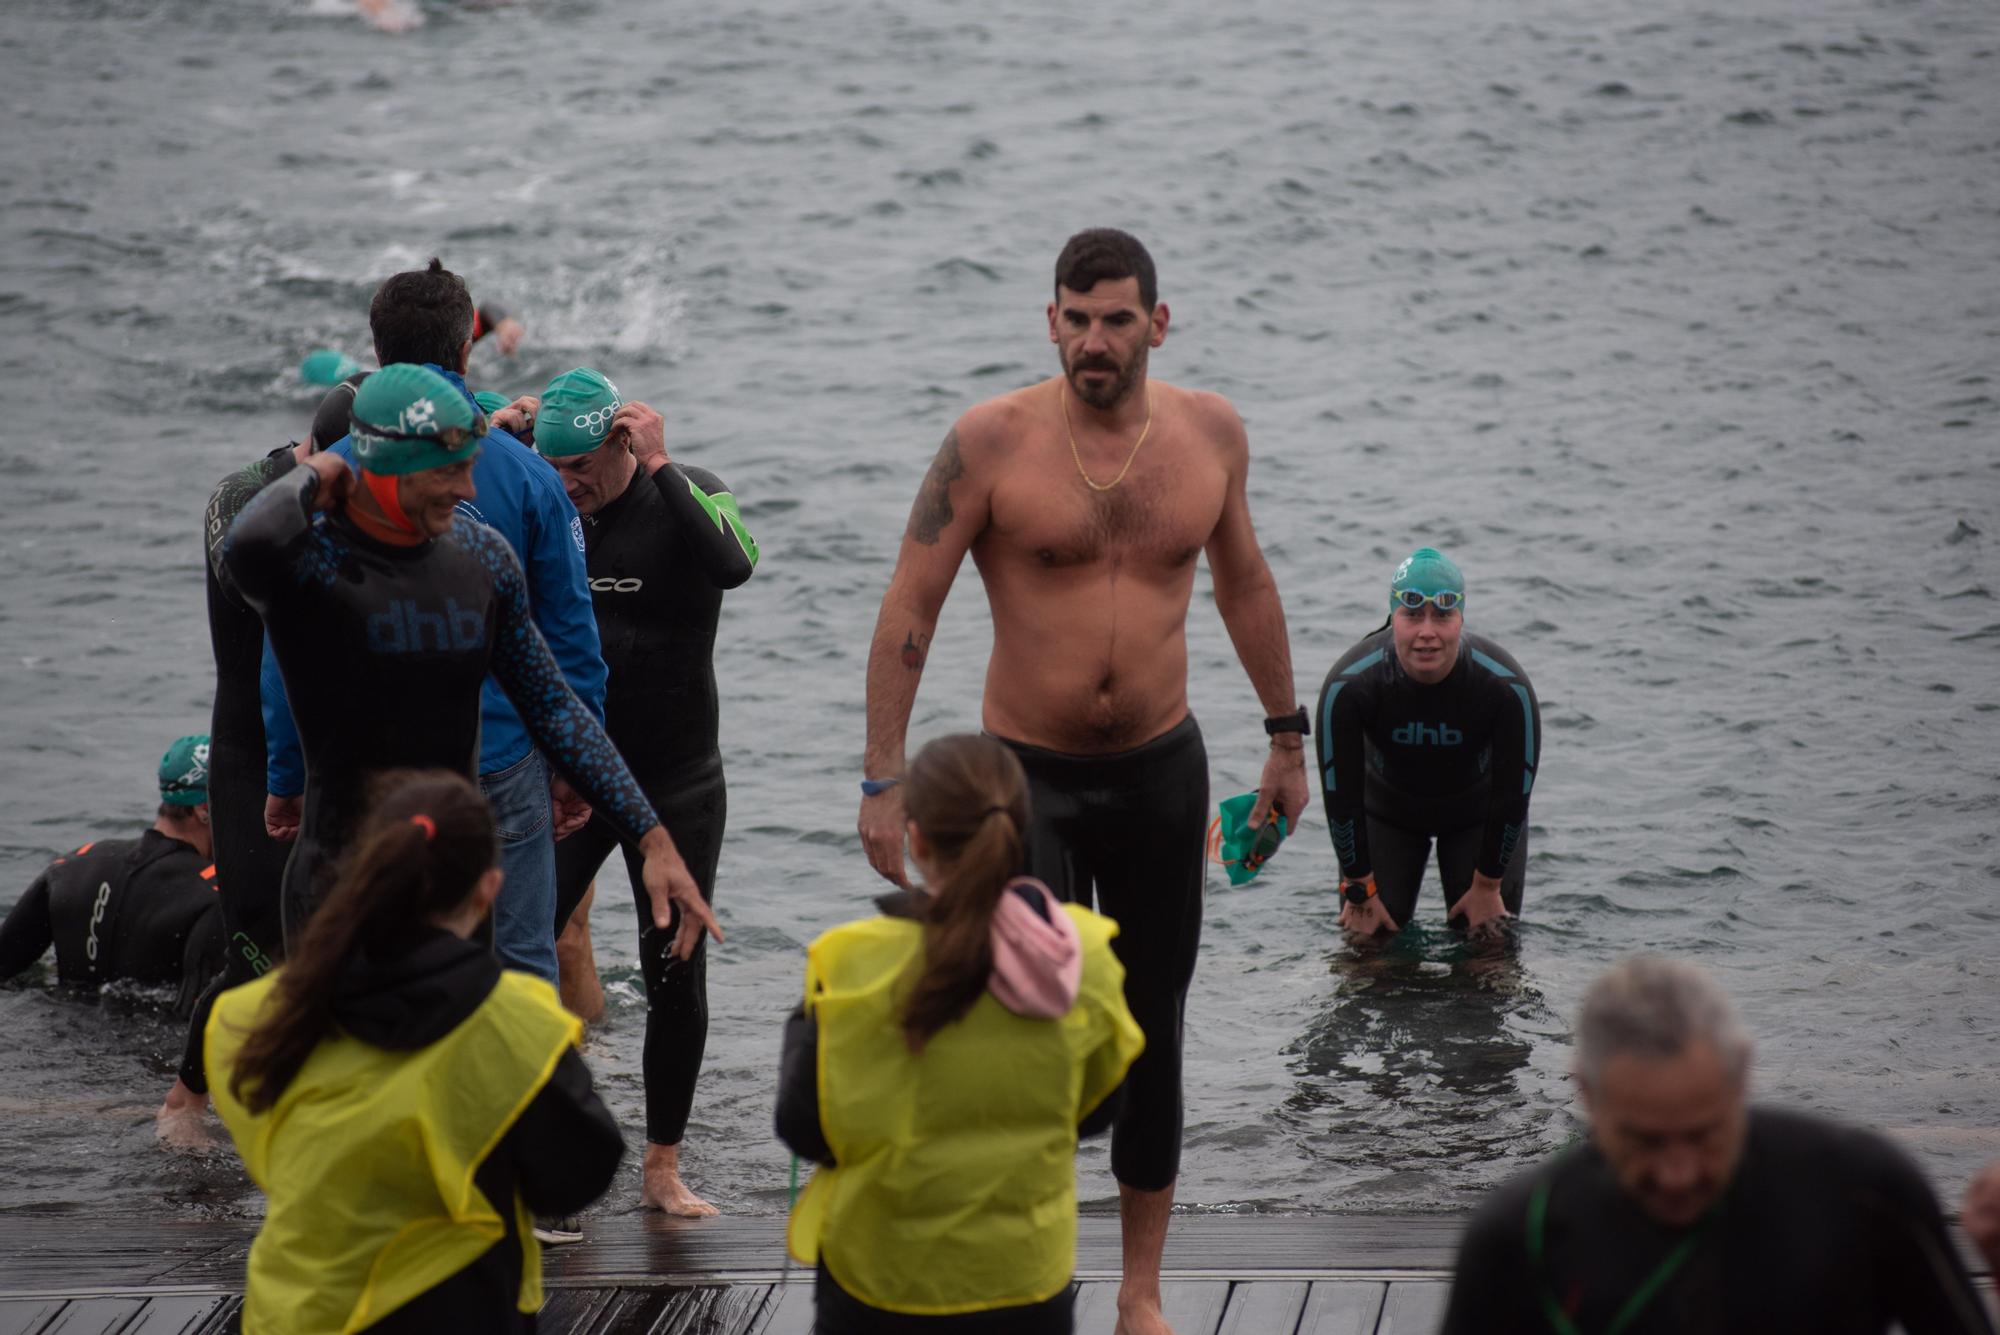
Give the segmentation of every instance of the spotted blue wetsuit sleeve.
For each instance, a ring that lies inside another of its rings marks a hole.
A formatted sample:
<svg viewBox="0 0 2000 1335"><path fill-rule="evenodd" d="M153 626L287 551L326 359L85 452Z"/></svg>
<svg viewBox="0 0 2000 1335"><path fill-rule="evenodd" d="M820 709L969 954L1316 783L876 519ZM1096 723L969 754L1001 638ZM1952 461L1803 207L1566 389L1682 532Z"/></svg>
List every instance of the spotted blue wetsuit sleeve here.
<svg viewBox="0 0 2000 1335"><path fill-rule="evenodd" d="M497 618L496 635L490 671L502 686L543 754L623 837L636 843L658 823L656 814L598 720L572 690L530 613L523 570L503 537L486 526L464 522L454 530L494 577Z"/></svg>

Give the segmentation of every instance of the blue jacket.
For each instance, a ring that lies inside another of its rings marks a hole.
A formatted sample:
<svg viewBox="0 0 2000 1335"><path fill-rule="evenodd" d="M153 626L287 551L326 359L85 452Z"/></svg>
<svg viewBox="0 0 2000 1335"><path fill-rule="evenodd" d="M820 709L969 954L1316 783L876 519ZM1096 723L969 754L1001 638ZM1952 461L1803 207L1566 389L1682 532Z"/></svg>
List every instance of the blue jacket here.
<svg viewBox="0 0 2000 1335"><path fill-rule="evenodd" d="M486 434L472 472L477 496L459 510L497 530L517 554L526 574L533 618L572 689L602 722L607 678L589 589L581 522L556 473L538 454L504 431ZM302 794L305 778L303 758L279 671L267 640L263 654L261 685L267 742L267 789L277 796ZM493 774L521 761L533 748L528 733L499 684L489 675L482 685L480 773ZM344 437L329 449L353 465L351 445ZM432 365L462 390L466 392L462 376Z"/></svg>

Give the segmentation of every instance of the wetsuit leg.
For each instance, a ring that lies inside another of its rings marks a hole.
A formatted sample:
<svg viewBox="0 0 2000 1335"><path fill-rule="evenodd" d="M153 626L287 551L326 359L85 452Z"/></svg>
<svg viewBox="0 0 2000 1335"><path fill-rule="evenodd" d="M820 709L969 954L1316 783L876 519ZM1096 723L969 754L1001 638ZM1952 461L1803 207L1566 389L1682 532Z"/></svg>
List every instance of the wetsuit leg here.
<svg viewBox="0 0 2000 1335"><path fill-rule="evenodd" d="M209 792L217 891L227 943L224 970L208 986L194 1006L179 1073L181 1081L198 1093L207 1089L203 1058L203 1037L209 1013L219 992L257 977L284 958L281 889L289 848L266 835L263 822L265 791L262 749L238 753L211 743Z"/></svg>
<svg viewBox="0 0 2000 1335"><path fill-rule="evenodd" d="M548 771L540 752L533 750L507 769L480 776L479 785L492 809L500 844L501 866L505 875L492 917L495 949L503 965L536 974L555 985L558 975L551 924L554 914L556 873Z"/></svg>
<svg viewBox="0 0 2000 1335"><path fill-rule="evenodd" d="M608 821L594 814L584 827L555 842L556 888L553 932L559 938L608 855L619 846L619 839Z"/></svg>
<svg viewBox="0 0 2000 1335"><path fill-rule="evenodd" d="M1112 947L1126 970L1125 996L1146 1038L1146 1049L1128 1072L1125 1100L1113 1125L1112 1168L1119 1183L1141 1190L1163 1190L1177 1177L1183 1120L1182 1035L1185 1001L1198 953L1205 878L1204 850L1208 810L1207 758L1199 730L1192 717L1138 749L1106 756L1072 756L1009 742L1029 775L1031 812L1029 865L1059 896L1097 908L1121 925Z"/></svg>
<svg viewBox="0 0 2000 1335"><path fill-rule="evenodd" d="M1379 898L1399 927L1407 926L1414 913L1426 865L1430 858L1432 841L1428 834L1391 823L1371 812L1367 815L1369 850Z"/></svg>
<svg viewBox="0 0 2000 1335"><path fill-rule="evenodd" d="M676 906L666 930L656 929L641 874L642 860L633 847L624 849L638 920L640 961L648 1001L643 1066L647 1111L647 1139L652 1144L673 1145L683 1139L705 1050L708 1022L706 987L706 936L698 940L690 960L674 960L670 950L682 916ZM680 771L672 781L648 787L656 808L706 902L712 902L727 813L725 780L719 755L710 766L691 773Z"/></svg>
<svg viewBox="0 0 2000 1335"><path fill-rule="evenodd" d="M1484 834L1484 827L1481 823L1442 833L1438 839L1438 861L1447 910L1469 889ZM1510 913L1519 916L1523 902L1528 836L1525 828L1504 870L1501 880L1503 902Z"/></svg>

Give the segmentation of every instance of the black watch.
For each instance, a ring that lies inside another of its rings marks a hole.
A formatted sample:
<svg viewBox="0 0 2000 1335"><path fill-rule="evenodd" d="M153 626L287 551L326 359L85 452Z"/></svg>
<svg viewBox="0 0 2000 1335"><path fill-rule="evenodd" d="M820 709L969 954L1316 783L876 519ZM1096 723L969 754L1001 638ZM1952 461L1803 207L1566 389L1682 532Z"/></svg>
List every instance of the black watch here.
<svg viewBox="0 0 2000 1335"><path fill-rule="evenodd" d="M1296 733L1302 736L1310 734L1309 717L1306 709L1302 705L1295 712L1267 717L1264 721L1264 729L1269 736L1276 736L1283 733Z"/></svg>
<svg viewBox="0 0 2000 1335"><path fill-rule="evenodd" d="M1372 876L1359 880L1345 880L1341 886L1341 893L1348 902L1358 907L1363 906L1378 893Z"/></svg>

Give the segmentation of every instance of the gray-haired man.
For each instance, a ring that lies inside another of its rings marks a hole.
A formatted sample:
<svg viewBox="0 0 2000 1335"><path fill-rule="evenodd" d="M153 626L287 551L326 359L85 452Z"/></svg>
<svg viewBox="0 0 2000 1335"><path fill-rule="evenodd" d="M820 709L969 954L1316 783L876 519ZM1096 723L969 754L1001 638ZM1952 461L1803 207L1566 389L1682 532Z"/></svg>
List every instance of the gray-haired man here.
<svg viewBox="0 0 2000 1335"><path fill-rule="evenodd" d="M1476 1215L1461 1244L1446 1333L1569 1335L1810 1331L1818 1335L1880 1335L1897 1321L1911 1335L1991 1335L1993 1327L1947 1234L1935 1196L1910 1161L1881 1137L1805 1115L1747 1104L1751 1044L1727 997L1708 976L1691 965L1645 956L1625 960L1593 983L1577 1024L1577 1076L1592 1138L1496 1192Z"/></svg>

